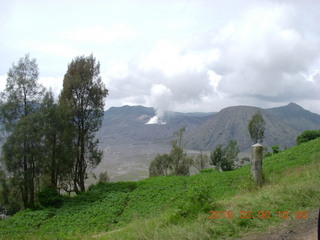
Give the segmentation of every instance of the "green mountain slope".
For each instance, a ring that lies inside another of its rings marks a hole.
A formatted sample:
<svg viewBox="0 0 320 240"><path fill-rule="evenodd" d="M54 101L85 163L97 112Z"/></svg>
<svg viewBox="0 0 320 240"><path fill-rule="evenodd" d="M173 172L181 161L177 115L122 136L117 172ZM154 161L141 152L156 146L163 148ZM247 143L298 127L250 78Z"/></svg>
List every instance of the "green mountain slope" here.
<svg viewBox="0 0 320 240"><path fill-rule="evenodd" d="M58 209L48 208L35 211L27 210L19 213L5 221L0 221L0 239L7 239L173 239L228 239L239 236L251 231L260 231L285 220L281 214L287 210L291 217L295 218L297 213L307 212L319 205L320 193L320 138L294 147L265 159L263 163L264 186L260 189L254 186L250 177L250 166L245 166L233 171L220 173L216 171L208 171L189 177L162 177L152 178L136 182L99 184L90 188L86 193L72 198L66 198L62 207ZM214 214L215 218L209 219L211 210Z"/></svg>

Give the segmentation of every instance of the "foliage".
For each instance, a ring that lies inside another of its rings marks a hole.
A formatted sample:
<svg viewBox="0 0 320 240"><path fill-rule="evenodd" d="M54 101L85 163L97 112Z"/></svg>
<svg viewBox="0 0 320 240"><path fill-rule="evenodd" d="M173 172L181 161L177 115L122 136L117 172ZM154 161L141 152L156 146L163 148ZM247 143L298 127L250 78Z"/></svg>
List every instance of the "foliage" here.
<svg viewBox="0 0 320 240"><path fill-rule="evenodd" d="M204 154L202 153L204 152L200 152L200 154L195 157L197 158L193 159L193 166L198 169L198 171L202 172L201 171L201 170L207 167L209 163L209 159L208 155Z"/></svg>
<svg viewBox="0 0 320 240"><path fill-rule="evenodd" d="M60 207L62 203L62 198L59 194L56 188L50 187L48 187L46 188L37 194L39 201L40 204L45 207Z"/></svg>
<svg viewBox="0 0 320 240"><path fill-rule="evenodd" d="M17 64L13 64L8 73L7 81L5 90L1 94L0 116L1 122L9 136L3 146L3 154L2 159L8 171L13 175L14 181L21 191L21 195L25 207L33 205L35 200L35 181L38 176L38 171L40 164L39 151L38 144L39 136L37 131L38 125L37 117L34 113L38 110L40 100L43 94L43 87L37 83L39 73L36 59L30 59L29 55L25 55L24 58L20 58Z"/></svg>
<svg viewBox="0 0 320 240"><path fill-rule="evenodd" d="M189 171L190 167L192 163L192 159L189 157L187 155L183 150L183 149L174 143L173 144L172 149L170 153L170 158L172 159L173 167L173 174L183 176L187 176L190 174Z"/></svg>
<svg viewBox="0 0 320 240"><path fill-rule="evenodd" d="M220 169L221 163L223 160L225 154L223 149L222 146L223 145L218 145L212 153L211 151L210 160L211 158L211 162L210 164L214 166L218 169Z"/></svg>
<svg viewBox="0 0 320 240"><path fill-rule="evenodd" d="M264 137L265 127L265 122L260 112L258 110L252 117L248 125L248 129L250 134L251 140L252 138L253 143L258 143L259 139L262 143Z"/></svg>
<svg viewBox="0 0 320 240"><path fill-rule="evenodd" d="M108 175L107 171L103 171L105 172L101 172L99 175L99 182L104 182L105 183L109 182L110 179Z"/></svg>
<svg viewBox="0 0 320 240"><path fill-rule="evenodd" d="M183 143L182 145L183 138L183 134L185 131L185 127L184 127L173 133L178 138L172 142L172 148L169 154L164 154L162 155L158 154L155 158L150 164L149 169L149 177L162 176L173 175L188 176L190 167L193 163L192 158L188 157L186 153L183 150Z"/></svg>
<svg viewBox="0 0 320 240"><path fill-rule="evenodd" d="M5 173L1 166L0 164L0 167L0 199L0 203L7 205L9 203L9 199L8 199L10 192L7 181L7 178Z"/></svg>
<svg viewBox="0 0 320 240"><path fill-rule="evenodd" d="M250 178L250 166L245 166L232 171L218 173L215 169L208 172L186 177L180 176L156 177L136 182L120 183L102 183L89 187L88 191L72 198L66 198L62 207L58 209L48 208L36 211L27 210L19 213L5 221L0 221L0 238L7 239L70 239L85 238L92 239L94 235L99 235L103 239L183 239L187 236L193 239L201 238L208 239L224 239L235 238L250 231L260 231L281 221L277 216L277 211L305 211L319 206L320 190L317 186L320 178L320 151L319 147L320 138L273 155L264 161L263 168L266 184L261 188L255 188ZM210 215L209 210L222 212L232 210L233 218L229 219L221 215L220 219L207 219ZM241 211L251 211L256 219L242 219L238 216ZM259 211L270 211L271 219L259 219L257 215ZM194 235L194 230L200 235Z"/></svg>
<svg viewBox="0 0 320 240"><path fill-rule="evenodd" d="M74 151L72 147L72 142L75 132L73 126L69 120L71 112L65 105L56 103L52 91L50 90L46 92L42 101L40 110L42 125L43 151L47 153L44 156L44 169L43 174L50 176L50 183L45 185L50 185L50 187L57 188L64 184L68 180L68 176L72 173Z"/></svg>
<svg viewBox="0 0 320 240"><path fill-rule="evenodd" d="M299 136L298 135L296 140L298 145L299 144L304 143L317 138L320 137L320 130L307 130L303 132L302 132Z"/></svg>
<svg viewBox="0 0 320 240"><path fill-rule="evenodd" d="M215 165L218 170L220 169L223 171L229 171L234 169L234 163L237 159L237 155L238 155L240 151L236 140L231 140L225 148L222 148L222 145L218 145L214 151L212 151L210 157L211 161L211 165Z"/></svg>
<svg viewBox="0 0 320 240"><path fill-rule="evenodd" d="M157 154L154 160L150 163L149 170L149 175L150 177L161 176L166 176L170 174L173 167L171 156L167 154L162 154L164 155Z"/></svg>
<svg viewBox="0 0 320 240"><path fill-rule="evenodd" d="M269 152L267 147L264 148L264 150L263 157L266 158L272 156L273 154L277 154L277 153L281 152L280 149L279 145L273 145L275 146L271 146L272 152Z"/></svg>
<svg viewBox="0 0 320 240"><path fill-rule="evenodd" d="M76 58L68 65L68 69L64 77L63 84L63 88L60 97L60 103L63 105L67 105L71 110L71 120L76 130L76 133L74 139L74 147L75 153L73 171L74 190L77 192L81 191L85 192L85 179L89 168L97 166L101 160L102 156L102 151L97 149L99 141L95 138L95 134L101 126L104 112L104 100L108 93L100 76L100 65L92 55L88 57L81 56Z"/></svg>

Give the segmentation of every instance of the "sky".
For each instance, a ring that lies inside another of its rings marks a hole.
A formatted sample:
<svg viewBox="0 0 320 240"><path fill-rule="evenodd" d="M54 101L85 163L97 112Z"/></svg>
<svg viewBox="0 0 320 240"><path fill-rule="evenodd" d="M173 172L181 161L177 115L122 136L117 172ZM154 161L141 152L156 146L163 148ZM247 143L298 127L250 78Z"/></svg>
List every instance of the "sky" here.
<svg viewBox="0 0 320 240"><path fill-rule="evenodd" d="M320 114L320 0L182 0L100 0L91 1L87 0L40 0L19 1L15 0L1 0L0 8L0 92L5 88L7 73L13 64L29 52L31 58L36 58L40 70L39 82L59 95L68 65L75 57L93 55L100 63L101 76L109 92L105 107L129 105L141 105L154 107L160 117L165 111L194 112L215 112L229 106L247 105L265 108L286 105L291 102L295 102L306 109Z"/></svg>

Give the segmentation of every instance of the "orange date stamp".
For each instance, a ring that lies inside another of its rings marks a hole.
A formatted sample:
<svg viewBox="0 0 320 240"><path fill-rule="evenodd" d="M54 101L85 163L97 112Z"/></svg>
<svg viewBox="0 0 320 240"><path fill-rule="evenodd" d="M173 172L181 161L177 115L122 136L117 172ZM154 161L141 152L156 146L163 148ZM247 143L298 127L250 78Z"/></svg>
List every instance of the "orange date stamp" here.
<svg viewBox="0 0 320 240"><path fill-rule="evenodd" d="M226 218L231 219L237 218L244 219L269 219L272 217L276 217L282 219L307 219L309 215L307 211L279 211L272 213L269 211L259 211L255 212L251 211L240 211L235 213L232 211L210 211L209 213L211 214L208 218L213 220L216 219Z"/></svg>

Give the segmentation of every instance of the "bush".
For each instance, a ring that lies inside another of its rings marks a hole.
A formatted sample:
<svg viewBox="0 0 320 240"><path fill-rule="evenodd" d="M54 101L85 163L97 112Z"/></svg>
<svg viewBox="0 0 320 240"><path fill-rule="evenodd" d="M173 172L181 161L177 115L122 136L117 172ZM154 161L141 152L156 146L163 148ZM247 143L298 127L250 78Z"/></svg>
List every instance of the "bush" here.
<svg viewBox="0 0 320 240"><path fill-rule="evenodd" d="M305 131L298 136L296 140L298 145L302 143L304 143L310 141L319 137L320 137L320 130L307 130Z"/></svg>
<svg viewBox="0 0 320 240"><path fill-rule="evenodd" d="M42 206L47 207L51 207L49 206L56 207L60 207L62 204L63 200L61 196L59 195L58 191L54 188L53 188L50 187L46 188L42 191L38 193L38 196L39 202Z"/></svg>

